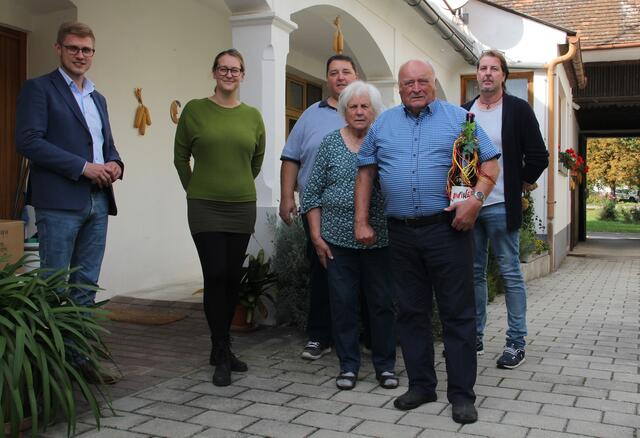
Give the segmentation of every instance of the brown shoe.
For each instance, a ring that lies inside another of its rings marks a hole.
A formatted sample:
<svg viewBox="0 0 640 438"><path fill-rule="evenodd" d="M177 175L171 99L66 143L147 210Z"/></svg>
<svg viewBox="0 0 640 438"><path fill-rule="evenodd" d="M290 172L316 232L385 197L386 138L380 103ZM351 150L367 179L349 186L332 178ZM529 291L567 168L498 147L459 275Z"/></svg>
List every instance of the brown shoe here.
<svg viewBox="0 0 640 438"><path fill-rule="evenodd" d="M93 384L112 385L120 381L122 377L120 373L102 367L96 368L88 362L85 362L75 367L78 370L88 383Z"/></svg>

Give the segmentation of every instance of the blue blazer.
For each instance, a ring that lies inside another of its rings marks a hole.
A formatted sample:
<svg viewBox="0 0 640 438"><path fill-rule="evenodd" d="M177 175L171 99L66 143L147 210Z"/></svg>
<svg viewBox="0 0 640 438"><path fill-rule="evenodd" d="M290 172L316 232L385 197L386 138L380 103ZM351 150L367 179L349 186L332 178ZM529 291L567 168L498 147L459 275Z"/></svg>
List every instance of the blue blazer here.
<svg viewBox="0 0 640 438"><path fill-rule="evenodd" d="M21 90L17 102L16 127L16 151L30 160L30 173L27 194L27 203L37 208L47 208L69 210L79 210L86 206L91 193L92 181L82 175L85 162L93 162L92 138L84 117L69 87L57 68L52 73L26 81ZM99 112L102 121L104 141L103 152L105 162L116 161L124 171L124 166L115 147L108 117L106 99L95 90L91 95ZM118 214L112 186L106 189L109 199L109 215Z"/></svg>

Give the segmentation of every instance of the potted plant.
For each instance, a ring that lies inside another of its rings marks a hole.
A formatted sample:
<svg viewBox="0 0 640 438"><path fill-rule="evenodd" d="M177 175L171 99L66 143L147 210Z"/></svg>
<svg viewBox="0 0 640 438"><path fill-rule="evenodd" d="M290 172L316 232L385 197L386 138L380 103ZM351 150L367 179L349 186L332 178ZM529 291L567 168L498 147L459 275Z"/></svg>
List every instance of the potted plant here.
<svg viewBox="0 0 640 438"><path fill-rule="evenodd" d="M560 151L558 155L559 161L565 169L567 169L571 178L571 189L575 189L576 183L581 185L583 177L587 173L589 169L583 157L575 152L572 148L569 148L564 151Z"/></svg>
<svg viewBox="0 0 640 438"><path fill-rule="evenodd" d="M275 298L268 292L277 282L277 274L271 270L271 259L267 259L262 248L256 256L248 255L248 265L243 268L243 273L241 279L238 304L232 325L236 329L249 329L253 327L256 310L266 317L268 313L267 308L262 300L264 297L273 303Z"/></svg>
<svg viewBox="0 0 640 438"><path fill-rule="evenodd" d="M0 438L7 436L18 437L24 420L30 418L33 436L44 429L55 419L65 419L68 425L67 434L72 435L75 430L77 408L74 391L75 387L91 409L99 428L101 413L95 387L90 386L83 375L72 366L68 359L70 346L88 359L89 365L98 369L100 359L110 358L110 353L99 335L107 331L98 325L98 320L103 319L107 311L92 307L77 306L67 298L65 291L72 287L81 287L87 289L98 289L92 286L70 284L68 280L69 270L54 272L40 268L20 274L25 265L29 263L28 256L24 256L18 262L4 266L0 271L0 426Z"/></svg>

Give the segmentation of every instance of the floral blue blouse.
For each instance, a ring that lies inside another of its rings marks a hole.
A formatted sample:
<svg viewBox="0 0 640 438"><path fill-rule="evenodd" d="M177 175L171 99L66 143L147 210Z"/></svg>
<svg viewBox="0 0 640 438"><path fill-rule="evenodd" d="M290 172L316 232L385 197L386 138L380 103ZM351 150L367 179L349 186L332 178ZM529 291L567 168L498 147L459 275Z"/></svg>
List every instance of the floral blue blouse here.
<svg viewBox="0 0 640 438"><path fill-rule="evenodd" d="M321 208L321 235L324 240L338 246L356 249L380 248L388 246L388 237L387 224L384 214L384 202L378 185L374 183L369 212L369 221L377 236L377 242L372 246L366 246L356 242L354 234L354 193L357 168L357 154L349 151L338 129L325 136L321 144L308 182L303 193L302 204L302 211L307 212L314 208Z"/></svg>

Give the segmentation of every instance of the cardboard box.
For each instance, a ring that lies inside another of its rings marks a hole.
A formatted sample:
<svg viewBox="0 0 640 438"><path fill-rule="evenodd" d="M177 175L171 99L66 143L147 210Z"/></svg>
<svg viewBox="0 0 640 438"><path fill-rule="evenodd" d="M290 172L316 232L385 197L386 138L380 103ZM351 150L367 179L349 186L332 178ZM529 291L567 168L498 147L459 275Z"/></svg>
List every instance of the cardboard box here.
<svg viewBox="0 0 640 438"><path fill-rule="evenodd" d="M24 225L23 221L7 220L0 220L0 268L4 267L7 263L14 263L23 255L24 243Z"/></svg>

